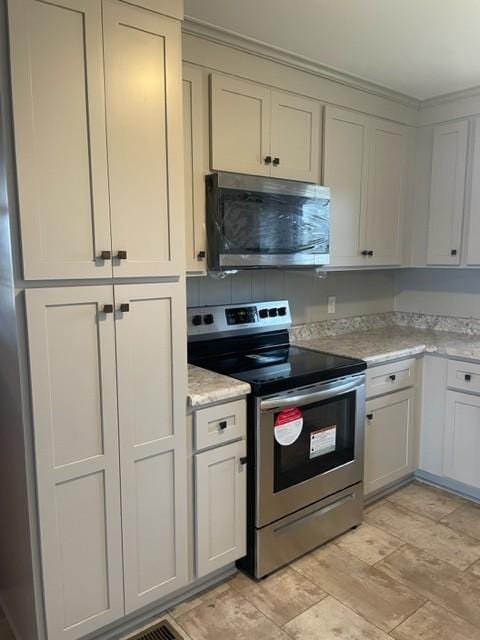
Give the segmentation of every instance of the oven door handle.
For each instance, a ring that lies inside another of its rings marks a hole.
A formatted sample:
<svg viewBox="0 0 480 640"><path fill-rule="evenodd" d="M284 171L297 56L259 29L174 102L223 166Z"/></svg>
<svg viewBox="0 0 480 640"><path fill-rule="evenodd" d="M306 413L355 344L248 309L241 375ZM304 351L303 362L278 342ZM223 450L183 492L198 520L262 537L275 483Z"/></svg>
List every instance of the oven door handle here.
<svg viewBox="0 0 480 640"><path fill-rule="evenodd" d="M290 396L269 398L261 401L260 406L260 411L267 411L273 409L277 409L293 406L301 406L315 402L328 399L338 395L359 389L364 385L364 380L359 381L357 378L356 380L341 384L336 385L319 391L309 392L294 396Z"/></svg>

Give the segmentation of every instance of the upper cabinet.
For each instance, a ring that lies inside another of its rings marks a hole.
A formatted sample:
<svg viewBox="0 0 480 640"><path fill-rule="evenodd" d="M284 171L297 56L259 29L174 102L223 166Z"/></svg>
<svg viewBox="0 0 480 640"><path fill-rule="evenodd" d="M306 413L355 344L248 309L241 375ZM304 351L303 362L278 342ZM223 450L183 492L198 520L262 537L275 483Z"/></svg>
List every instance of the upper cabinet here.
<svg viewBox="0 0 480 640"><path fill-rule="evenodd" d="M434 133L430 199L427 256L427 264L440 265L456 265L460 264L463 214L466 174L466 160L468 129L468 121L464 121L435 126Z"/></svg>
<svg viewBox="0 0 480 640"><path fill-rule="evenodd" d="M480 265L480 116L474 120L473 150L472 156L471 183L470 211L468 233L468 243L466 260L467 264L476 266Z"/></svg>
<svg viewBox="0 0 480 640"><path fill-rule="evenodd" d="M331 266L371 266L394 265L401 263L401 247L402 229L405 207L407 157L408 147L408 128L398 124L342 109L326 107L324 134L324 172L323 181L331 190Z"/></svg>
<svg viewBox="0 0 480 640"><path fill-rule="evenodd" d="M83 278L122 276L179 275L183 270L183 173L180 21L114 0L53 0L47 3L39 0L16 0L9 3L12 89L19 205L24 275L26 279Z"/></svg>
<svg viewBox="0 0 480 640"><path fill-rule="evenodd" d="M318 183L320 178L320 136L321 106L319 102L290 94L273 90L263 85L225 76L211 75L211 165L213 170L218 170L276 177Z"/></svg>

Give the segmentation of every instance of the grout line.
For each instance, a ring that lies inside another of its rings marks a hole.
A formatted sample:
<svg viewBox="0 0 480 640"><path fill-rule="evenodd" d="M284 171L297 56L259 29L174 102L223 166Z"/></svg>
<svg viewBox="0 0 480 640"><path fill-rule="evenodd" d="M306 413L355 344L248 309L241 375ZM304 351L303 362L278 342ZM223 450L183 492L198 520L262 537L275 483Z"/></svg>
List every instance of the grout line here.
<svg viewBox="0 0 480 640"><path fill-rule="evenodd" d="M414 616L424 607L430 602L433 602L423 596L422 597L424 598L424 602L418 607L410 614L405 617L401 622L396 625L389 631L389 635L395 631L395 630Z"/></svg>

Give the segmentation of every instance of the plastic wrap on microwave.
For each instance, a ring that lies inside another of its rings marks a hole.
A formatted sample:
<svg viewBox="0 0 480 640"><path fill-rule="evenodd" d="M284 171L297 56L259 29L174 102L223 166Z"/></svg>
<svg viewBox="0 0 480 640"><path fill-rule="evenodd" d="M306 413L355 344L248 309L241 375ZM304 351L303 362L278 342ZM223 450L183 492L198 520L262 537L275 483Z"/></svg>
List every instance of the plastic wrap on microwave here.
<svg viewBox="0 0 480 640"><path fill-rule="evenodd" d="M329 255L329 199L286 193L279 194L253 191L243 189L219 188L213 190L207 213L207 230L209 245L210 267L219 270L235 267L242 268L265 266L316 266L321 263L320 256Z"/></svg>

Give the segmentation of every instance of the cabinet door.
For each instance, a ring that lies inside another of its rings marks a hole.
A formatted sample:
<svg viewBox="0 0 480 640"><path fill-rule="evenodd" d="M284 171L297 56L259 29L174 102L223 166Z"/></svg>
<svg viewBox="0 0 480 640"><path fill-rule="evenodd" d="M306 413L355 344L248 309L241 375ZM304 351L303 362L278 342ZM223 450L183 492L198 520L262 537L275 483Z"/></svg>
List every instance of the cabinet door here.
<svg viewBox="0 0 480 640"><path fill-rule="evenodd" d="M275 177L316 183L320 183L320 130L321 106L318 102L301 97L281 92L271 91L271 145L272 165L271 176Z"/></svg>
<svg viewBox="0 0 480 640"><path fill-rule="evenodd" d="M267 163L265 159L270 155L270 89L258 84L218 75L211 75L211 165L214 170L270 176L271 163Z"/></svg>
<svg viewBox="0 0 480 640"><path fill-rule="evenodd" d="M186 268L188 272L206 272L206 231L205 176L208 172L208 165L205 161L204 138L205 128L209 126L204 111L204 93L203 89L204 81L201 70L188 64L183 64L183 101L184 135L185 189L186 258Z"/></svg>
<svg viewBox="0 0 480 640"><path fill-rule="evenodd" d="M330 253L332 266L352 266L366 264L366 257L361 256L361 251L365 249L365 223L367 184L368 146L368 117L361 114L327 106L325 110L324 135L324 172L323 181L331 190L331 246Z"/></svg>
<svg viewBox="0 0 480 640"><path fill-rule="evenodd" d="M114 256L120 251L126 252L126 258L114 259L114 276L145 276L178 275L184 271L184 197L180 25L178 21L123 3L105 0L103 4L106 88L106 104L112 237Z"/></svg>
<svg viewBox="0 0 480 640"><path fill-rule="evenodd" d="M124 615L121 534L120 495L114 329L113 313L103 313L103 304L113 305L113 290L110 286L31 289L26 294L38 500L38 507L44 594L48 638L52 640L81 638Z"/></svg>
<svg viewBox="0 0 480 640"><path fill-rule="evenodd" d="M466 172L466 157L468 130L468 121L462 121L451 124L442 125L435 127L434 134L430 197L430 205L427 252L427 264L455 265L460 263L462 226Z"/></svg>
<svg viewBox="0 0 480 640"><path fill-rule="evenodd" d="M444 451L444 476L479 489L480 486L480 397L452 391L447 391Z"/></svg>
<svg viewBox="0 0 480 640"><path fill-rule="evenodd" d="M187 568L186 563L186 424L185 410L186 394L185 299L183 282L162 284L115 285L118 394L122 499L125 598L127 613L144 606L176 590L186 583ZM129 305L128 310L119 310L122 304Z"/></svg>
<svg viewBox="0 0 480 640"><path fill-rule="evenodd" d="M480 117L476 117L474 121L473 152L472 168L471 191L469 223L468 244L466 262L470 265L480 265Z"/></svg>
<svg viewBox="0 0 480 640"><path fill-rule="evenodd" d="M401 248L402 231L405 209L407 156L408 148L408 129L404 126L378 119L370 119L367 210L366 219L366 248L369 253L367 265L392 265L401 263Z"/></svg>
<svg viewBox="0 0 480 640"><path fill-rule="evenodd" d="M98 0L9 0L10 48L13 109L24 278L31 279L108 277L112 275L112 261L99 259L101 251L111 251L107 176L101 8Z"/></svg>
<svg viewBox="0 0 480 640"><path fill-rule="evenodd" d="M414 441L414 389L387 395L367 402L366 436L365 449L365 495L375 491L407 475L413 471Z"/></svg>
<svg viewBox="0 0 480 640"><path fill-rule="evenodd" d="M197 577L202 577L244 556L246 552L246 468L240 459L247 454L245 439L231 444L220 447L195 455L196 531L196 551Z"/></svg>

